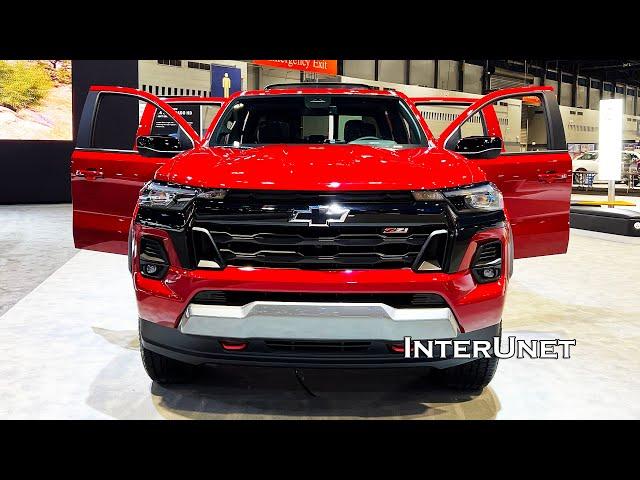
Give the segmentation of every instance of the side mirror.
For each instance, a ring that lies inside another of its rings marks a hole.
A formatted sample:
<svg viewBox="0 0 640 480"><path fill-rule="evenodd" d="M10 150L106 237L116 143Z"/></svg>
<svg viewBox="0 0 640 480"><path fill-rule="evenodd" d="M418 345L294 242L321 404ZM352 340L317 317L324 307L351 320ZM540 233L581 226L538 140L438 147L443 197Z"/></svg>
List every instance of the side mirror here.
<svg viewBox="0 0 640 480"><path fill-rule="evenodd" d="M501 138L492 136L471 136L460 139L455 148L455 151L467 157L475 159L490 159L498 157L502 151L503 142Z"/></svg>
<svg viewBox="0 0 640 480"><path fill-rule="evenodd" d="M181 152L182 150L180 141L176 138L172 136L167 136L154 135L150 136L141 136L136 138L136 143L138 151L142 156L155 157L172 157Z"/></svg>

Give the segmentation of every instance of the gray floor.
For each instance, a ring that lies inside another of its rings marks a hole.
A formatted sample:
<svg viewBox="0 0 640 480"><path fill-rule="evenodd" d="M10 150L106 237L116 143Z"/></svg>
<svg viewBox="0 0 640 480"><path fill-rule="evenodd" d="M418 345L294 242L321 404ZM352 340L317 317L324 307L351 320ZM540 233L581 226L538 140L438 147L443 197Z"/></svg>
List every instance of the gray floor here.
<svg viewBox="0 0 640 480"><path fill-rule="evenodd" d="M70 204L60 205L0 205L0 316L78 252L73 244L71 223L72 219Z"/></svg>
<svg viewBox="0 0 640 480"><path fill-rule="evenodd" d="M365 418L448 419L536 418L541 419L608 418L640 419L640 299L632 275L640 270L639 242L621 242L619 238L572 231L567 255L517 260L503 319L505 337L577 339L570 360L502 359L493 382L478 395L460 394L431 386L420 371L402 370L304 370L305 382L314 395L309 394L297 381L291 369L212 367L198 384L165 388L151 382L143 371L138 351L135 299L124 256L82 250L57 269L52 259L46 266L53 273L0 317L0 418L179 419ZM56 207L8 207L20 212L16 225L37 226L42 230L37 241L56 248L56 235L68 235L59 238L66 255L73 255L69 233L59 231L71 212L54 214ZM38 275L22 275L19 270L2 277L2 286L15 291L33 287ZM17 248L27 254L22 265L38 272L30 243ZM49 254L44 256L62 262L65 256ZM12 231L2 231L0 237L16 237ZM0 250L1 261L9 254ZM10 285L18 278L23 285Z"/></svg>

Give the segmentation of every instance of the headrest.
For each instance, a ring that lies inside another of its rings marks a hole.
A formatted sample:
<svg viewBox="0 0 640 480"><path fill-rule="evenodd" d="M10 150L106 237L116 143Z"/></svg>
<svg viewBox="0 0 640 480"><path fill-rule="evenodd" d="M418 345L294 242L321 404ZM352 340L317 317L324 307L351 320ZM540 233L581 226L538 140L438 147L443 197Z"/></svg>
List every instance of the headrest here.
<svg viewBox="0 0 640 480"><path fill-rule="evenodd" d="M267 121L260 125L257 130L257 143L263 143L267 144L272 143L287 143L290 139L290 131L289 124L285 122L272 120L273 121Z"/></svg>

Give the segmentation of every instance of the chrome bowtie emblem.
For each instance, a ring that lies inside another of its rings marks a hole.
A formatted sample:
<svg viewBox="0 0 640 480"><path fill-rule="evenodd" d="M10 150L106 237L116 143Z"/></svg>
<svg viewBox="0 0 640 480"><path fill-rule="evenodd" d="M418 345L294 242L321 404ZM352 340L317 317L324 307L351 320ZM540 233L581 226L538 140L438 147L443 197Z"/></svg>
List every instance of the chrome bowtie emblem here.
<svg viewBox="0 0 640 480"><path fill-rule="evenodd" d="M294 210L292 217L288 222L299 223L305 223L309 226L327 227L334 223L343 223L346 219L350 210L335 204L330 205L312 206L305 210Z"/></svg>

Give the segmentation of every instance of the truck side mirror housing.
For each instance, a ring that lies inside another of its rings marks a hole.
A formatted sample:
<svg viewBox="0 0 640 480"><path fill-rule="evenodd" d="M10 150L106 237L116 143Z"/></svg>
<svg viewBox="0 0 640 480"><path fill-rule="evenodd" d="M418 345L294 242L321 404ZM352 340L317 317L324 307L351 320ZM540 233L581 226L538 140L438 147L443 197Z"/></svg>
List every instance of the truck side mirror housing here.
<svg viewBox="0 0 640 480"><path fill-rule="evenodd" d="M172 136L151 135L149 136L141 136L137 137L136 142L137 148L140 155L150 157L172 157L181 152L182 150L180 141L176 138Z"/></svg>
<svg viewBox="0 0 640 480"><path fill-rule="evenodd" d="M473 159L490 159L498 157L502 151L503 143L501 137L489 136L469 136L459 140L455 148L456 152Z"/></svg>

